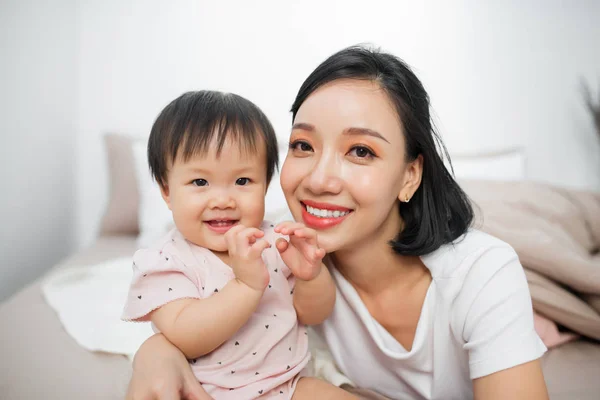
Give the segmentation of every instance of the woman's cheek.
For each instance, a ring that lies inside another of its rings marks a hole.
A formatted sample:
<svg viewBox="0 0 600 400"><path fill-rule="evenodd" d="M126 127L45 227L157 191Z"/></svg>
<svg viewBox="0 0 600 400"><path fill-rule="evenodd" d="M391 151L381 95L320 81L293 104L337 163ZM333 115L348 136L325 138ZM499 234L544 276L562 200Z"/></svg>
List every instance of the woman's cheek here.
<svg viewBox="0 0 600 400"><path fill-rule="evenodd" d="M281 170L280 179L280 184L285 195L287 200L289 201L288 196L292 196L295 190L298 185L297 181L299 181L300 167L297 162L292 159L289 156L284 163Z"/></svg>
<svg viewBox="0 0 600 400"><path fill-rule="evenodd" d="M361 193L363 197L371 197L376 198L380 196L387 187L382 181L382 176L383 172L379 171L370 171L366 172L363 170L358 170L350 174L350 176L345 179L353 188L356 193Z"/></svg>

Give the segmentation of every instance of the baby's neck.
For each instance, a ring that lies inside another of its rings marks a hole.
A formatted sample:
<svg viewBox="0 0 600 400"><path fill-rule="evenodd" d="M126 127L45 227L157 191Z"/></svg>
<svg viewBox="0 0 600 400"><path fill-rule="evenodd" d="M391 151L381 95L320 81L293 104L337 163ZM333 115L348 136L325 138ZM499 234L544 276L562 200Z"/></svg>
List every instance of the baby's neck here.
<svg viewBox="0 0 600 400"><path fill-rule="evenodd" d="M230 264L230 259L229 255L227 251L223 252L215 251L208 249L210 251L216 256L225 264L229 266Z"/></svg>

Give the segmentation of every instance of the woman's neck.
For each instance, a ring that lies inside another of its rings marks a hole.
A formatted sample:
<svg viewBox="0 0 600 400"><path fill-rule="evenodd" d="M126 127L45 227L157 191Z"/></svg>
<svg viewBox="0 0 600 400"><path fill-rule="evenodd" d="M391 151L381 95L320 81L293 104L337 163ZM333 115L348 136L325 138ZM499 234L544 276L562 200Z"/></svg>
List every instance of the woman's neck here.
<svg viewBox="0 0 600 400"><path fill-rule="evenodd" d="M388 289L403 286L409 289L430 273L418 256L403 256L395 253L387 240L378 239L368 243L364 243L360 246L355 246L351 249L335 251L330 256L336 268L357 291L370 296L376 296Z"/></svg>

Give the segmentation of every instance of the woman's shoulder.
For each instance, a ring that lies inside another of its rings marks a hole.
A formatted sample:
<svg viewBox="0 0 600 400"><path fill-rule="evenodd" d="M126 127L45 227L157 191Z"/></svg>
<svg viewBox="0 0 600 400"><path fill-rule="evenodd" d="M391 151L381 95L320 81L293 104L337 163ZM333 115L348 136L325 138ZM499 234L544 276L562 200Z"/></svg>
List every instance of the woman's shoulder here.
<svg viewBox="0 0 600 400"><path fill-rule="evenodd" d="M451 243L444 245L434 252L422 257L422 260L431 272L433 279L458 279L463 278L471 272L473 268L478 268L483 265L488 273L492 273L517 257L513 248L507 243L487 233L474 229L469 229L466 233Z"/></svg>
<svg viewBox="0 0 600 400"><path fill-rule="evenodd" d="M480 304L478 315L492 312L494 305L507 301L506 296L510 297L522 289L524 302L519 304L519 312L528 307L531 308L526 278L517 254L509 244L487 233L472 229L458 240L439 249L435 252L421 259L430 270L441 302L451 308L448 315L452 315L452 325L456 332L462 332L469 315L476 315L471 311L474 304Z"/></svg>

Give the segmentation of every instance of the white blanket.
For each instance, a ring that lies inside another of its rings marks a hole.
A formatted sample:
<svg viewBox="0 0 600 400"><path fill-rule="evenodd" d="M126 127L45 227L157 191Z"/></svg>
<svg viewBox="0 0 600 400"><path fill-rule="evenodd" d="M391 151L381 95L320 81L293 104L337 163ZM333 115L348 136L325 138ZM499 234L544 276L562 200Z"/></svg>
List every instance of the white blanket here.
<svg viewBox="0 0 600 400"><path fill-rule="evenodd" d="M134 323L121 321L120 317L126 298L132 274L131 257L126 257L109 260L97 265L59 270L47 278L42 285L42 292L47 302L57 313L68 334L74 338L77 343L88 350L126 355L131 359L143 341L153 334L150 323Z"/></svg>

